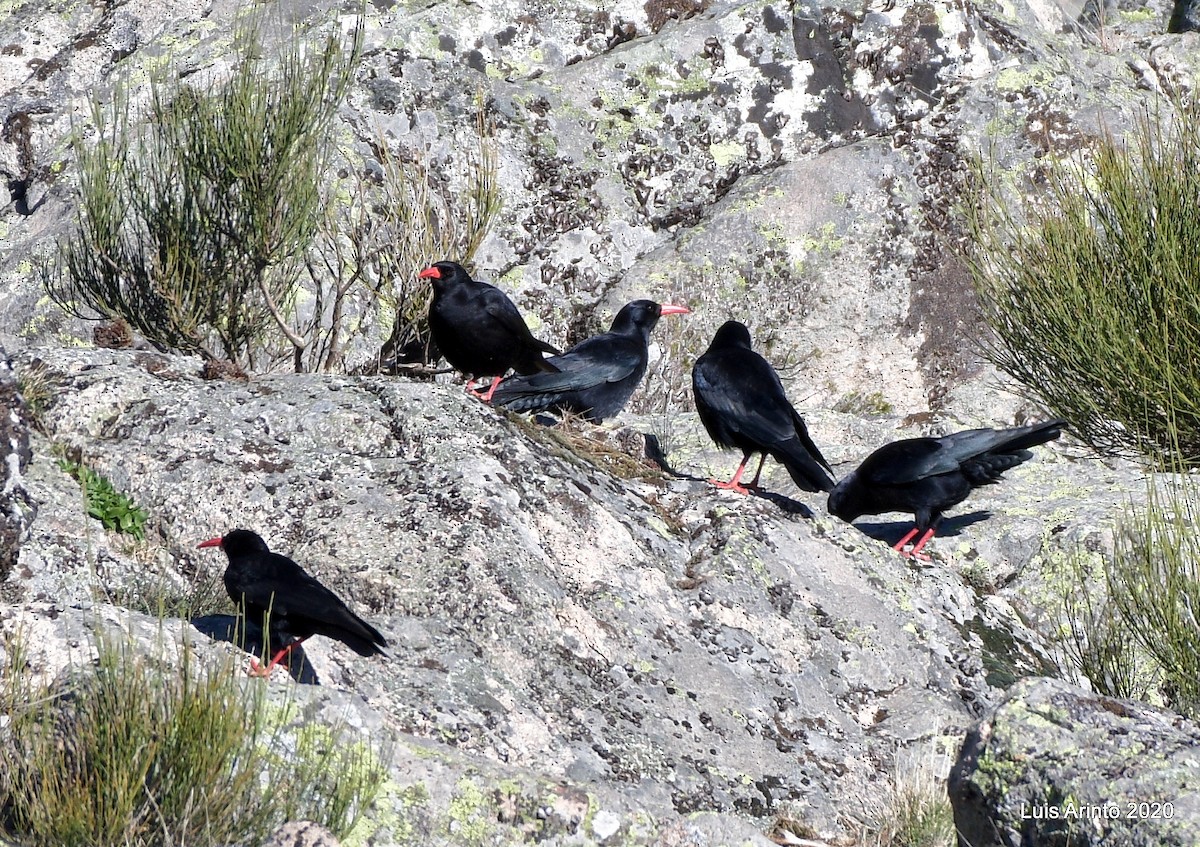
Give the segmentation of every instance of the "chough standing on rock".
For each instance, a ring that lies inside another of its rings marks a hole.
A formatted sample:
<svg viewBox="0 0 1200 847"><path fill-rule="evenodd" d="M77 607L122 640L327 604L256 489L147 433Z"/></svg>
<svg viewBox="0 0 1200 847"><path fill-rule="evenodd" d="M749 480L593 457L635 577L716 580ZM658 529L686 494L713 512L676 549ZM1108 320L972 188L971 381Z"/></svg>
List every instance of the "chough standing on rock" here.
<svg viewBox="0 0 1200 847"><path fill-rule="evenodd" d="M220 547L229 559L223 580L228 594L246 617L261 625L264 633L270 633L267 643L284 643L264 669L252 658L250 674L264 677L297 646L312 635L322 635L341 641L362 656L382 655L387 644L380 632L352 612L336 595L288 557L270 551L264 540L252 531L239 529L198 544L199 548Z"/></svg>
<svg viewBox="0 0 1200 847"><path fill-rule="evenodd" d="M1006 430L972 429L937 438L918 438L895 441L876 450L835 486L828 499L828 512L850 523L861 515L900 511L913 511L916 525L893 546L902 553L906 544L918 533L922 533L914 546L905 555L915 557L934 534L945 510L965 500L975 487L998 482L1005 471L1031 458L1030 448L1058 438L1066 422L1060 419Z"/></svg>
<svg viewBox="0 0 1200 847"><path fill-rule="evenodd" d="M743 450L743 459L729 483L710 480L718 487L744 494L757 487L763 465L768 454L784 465L798 487L811 492L832 490L834 484L827 470L832 471L809 435L804 421L788 401L781 382L773 367L752 349L750 332L742 323L730 320L719 328L706 352L697 359L692 371L694 395L698 414L710 436L720 448ZM744 487L740 481L748 461L755 451L762 455L753 480Z"/></svg>
<svg viewBox="0 0 1200 847"><path fill-rule="evenodd" d="M467 389L474 392L474 382L481 377L495 377L483 400L490 402L504 375L511 369L519 374L556 371L542 353L558 353L557 348L534 337L513 302L497 287L473 279L460 264L442 260L421 271L418 277L431 280L433 295L428 319L432 340L450 365L468 377Z"/></svg>
<svg viewBox="0 0 1200 847"><path fill-rule="evenodd" d="M618 312L608 332L586 339L565 352L548 360L559 372L509 378L495 393L495 403L515 411L532 411L561 410L580 414L591 423L598 423L618 413L626 404L647 370L649 335L661 316L690 313L687 307L642 299L629 302Z"/></svg>

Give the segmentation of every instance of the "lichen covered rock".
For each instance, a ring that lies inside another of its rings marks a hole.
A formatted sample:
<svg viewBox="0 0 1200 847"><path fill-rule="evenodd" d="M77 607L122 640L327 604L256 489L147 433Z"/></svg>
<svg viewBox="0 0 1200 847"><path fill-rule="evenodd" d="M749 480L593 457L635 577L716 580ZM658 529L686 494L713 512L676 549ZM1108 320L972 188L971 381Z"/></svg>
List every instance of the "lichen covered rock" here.
<svg viewBox="0 0 1200 847"><path fill-rule="evenodd" d="M1104 845L1132 847L1182 847L1200 842L1200 727L1178 715L1143 704L1096 695L1054 679L1034 678L1020 681L966 739L950 778L949 789L960 839L974 847L995 847L1032 844L1054 847Z"/></svg>

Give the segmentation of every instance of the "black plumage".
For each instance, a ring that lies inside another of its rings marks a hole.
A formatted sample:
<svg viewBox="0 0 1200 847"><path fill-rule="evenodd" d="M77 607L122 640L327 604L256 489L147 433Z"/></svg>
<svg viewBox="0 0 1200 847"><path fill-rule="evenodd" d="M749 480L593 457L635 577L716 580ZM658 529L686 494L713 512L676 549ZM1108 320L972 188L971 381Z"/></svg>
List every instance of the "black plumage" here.
<svg viewBox="0 0 1200 847"><path fill-rule="evenodd" d="M558 372L508 378L495 394L494 403L516 411L543 411L552 409L577 413L593 423L599 423L617 413L624 407L643 377L648 365L649 334L662 315L689 313L686 307L642 299L628 303L618 312L608 332L587 339L562 354L549 359Z"/></svg>
<svg viewBox="0 0 1200 847"><path fill-rule="evenodd" d="M264 540L253 531L238 529L199 544L201 548L220 547L229 559L223 579L228 594L245 617L271 634L270 643L284 645L261 673L266 674L296 645L314 635L322 635L343 642L361 656L370 656L382 653L387 644L381 633L350 610L335 594L288 557L270 551Z"/></svg>
<svg viewBox="0 0 1200 847"><path fill-rule="evenodd" d="M442 260L421 271L419 277L431 280L433 294L428 317L432 341L450 365L467 376L471 388L478 377L502 377L510 370L523 374L554 371L555 367L546 360L543 353L558 353L557 348L534 337L513 302L497 287L473 279L460 264ZM497 378L484 399L489 402L499 383Z"/></svg>
<svg viewBox="0 0 1200 847"><path fill-rule="evenodd" d="M972 429L937 438L906 439L887 444L870 454L857 468L838 483L828 497L828 511L848 523L863 515L899 511L914 512L916 526L894 546L899 551L919 532L923 533L908 555L916 555L933 535L945 510L965 500L974 488L998 482L1005 471L1031 458L1030 448L1058 438L1066 422L1061 419L1006 430Z"/></svg>
<svg viewBox="0 0 1200 847"><path fill-rule="evenodd" d="M692 373L697 413L713 441L722 448L743 450L743 459L729 483L712 481L719 487L743 493L749 488L756 488L766 455L770 455L786 467L796 485L806 491L830 491L834 486L830 467L811 439L804 421L789 402L776 371L764 358L753 350L750 333L742 323L730 320L719 328L706 352L696 360ZM759 466L752 482L746 487L739 484L751 454L761 453Z"/></svg>

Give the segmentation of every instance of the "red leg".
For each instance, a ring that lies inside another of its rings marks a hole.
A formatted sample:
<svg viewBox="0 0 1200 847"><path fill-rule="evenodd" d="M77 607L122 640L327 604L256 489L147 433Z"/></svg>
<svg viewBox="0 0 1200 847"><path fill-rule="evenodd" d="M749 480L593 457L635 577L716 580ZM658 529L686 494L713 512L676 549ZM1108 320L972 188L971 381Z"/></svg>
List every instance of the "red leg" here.
<svg viewBox="0 0 1200 847"><path fill-rule="evenodd" d="M924 533L909 553L909 557L917 558L926 561L930 560L928 554L921 554L920 552L926 543L934 536L935 528L931 527Z"/></svg>
<svg viewBox="0 0 1200 847"><path fill-rule="evenodd" d="M485 396L482 398L484 402L490 404L494 393L502 381L503 377L495 377L493 380Z"/></svg>
<svg viewBox="0 0 1200 847"><path fill-rule="evenodd" d="M900 539L897 543L893 545L893 549L897 551L902 551L904 547L918 532L918 528L914 526L911 530Z"/></svg>
<svg viewBox="0 0 1200 847"><path fill-rule="evenodd" d="M472 377L468 379L465 387L467 392L473 394L477 394L475 387L476 379Z"/></svg>
<svg viewBox="0 0 1200 847"><path fill-rule="evenodd" d="M728 482L721 482L715 479L709 480L715 487L726 490L730 490L740 494L748 494L748 489L739 484L741 478L751 454L746 452L732 479Z"/></svg>
<svg viewBox="0 0 1200 847"><path fill-rule="evenodd" d="M760 455L760 461L757 470L753 479L748 485L747 488L752 489L759 489L758 483L765 460L766 454L764 453Z"/></svg>
<svg viewBox="0 0 1200 847"><path fill-rule="evenodd" d="M300 638L293 641L275 653L275 654L265 668L261 666L256 657L252 657L250 667L247 671L248 675L258 677L268 677L272 671L281 661L285 656L289 656L291 650L303 642L306 638Z"/></svg>

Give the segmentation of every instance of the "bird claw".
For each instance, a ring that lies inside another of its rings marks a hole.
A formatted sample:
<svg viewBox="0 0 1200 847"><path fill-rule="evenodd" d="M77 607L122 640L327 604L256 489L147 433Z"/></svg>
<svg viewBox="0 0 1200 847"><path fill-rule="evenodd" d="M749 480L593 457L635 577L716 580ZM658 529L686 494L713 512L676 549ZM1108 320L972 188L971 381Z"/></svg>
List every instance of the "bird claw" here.
<svg viewBox="0 0 1200 847"><path fill-rule="evenodd" d="M718 489L726 490L743 495L748 495L753 491L760 491L760 486L753 484L743 485L736 481L723 482L713 478L709 478L708 482Z"/></svg>
<svg viewBox="0 0 1200 847"><path fill-rule="evenodd" d="M268 662L265 666L260 663L257 658L252 657L249 666L246 671L247 675L253 678L261 678L266 679L270 677L275 667L279 666L279 662L275 660Z"/></svg>
<svg viewBox="0 0 1200 847"><path fill-rule="evenodd" d="M741 485L737 482L722 482L718 480L709 479L708 482L712 482L714 487L719 488L723 491L731 491L735 494L750 494L750 486Z"/></svg>

